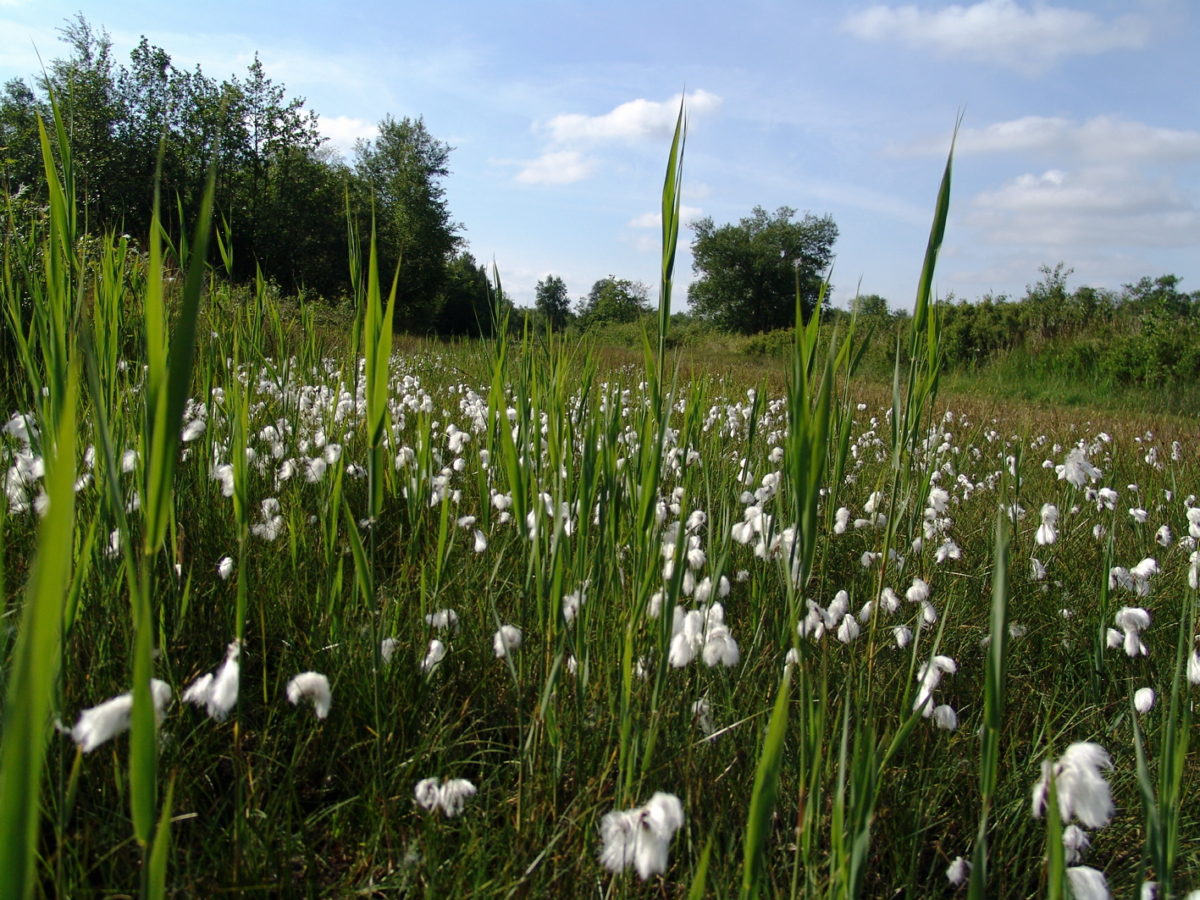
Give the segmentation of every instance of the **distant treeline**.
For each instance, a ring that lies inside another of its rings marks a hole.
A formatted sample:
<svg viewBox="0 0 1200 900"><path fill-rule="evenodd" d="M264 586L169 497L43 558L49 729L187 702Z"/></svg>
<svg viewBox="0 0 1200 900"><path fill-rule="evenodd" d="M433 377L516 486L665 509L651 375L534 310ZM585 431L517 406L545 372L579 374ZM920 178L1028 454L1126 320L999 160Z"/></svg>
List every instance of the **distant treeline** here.
<svg viewBox="0 0 1200 900"><path fill-rule="evenodd" d="M15 78L0 93L0 177L14 213L2 227L9 228L38 215L47 200L38 120L41 116L57 155L56 127L68 136L81 224L93 234L126 233L143 243L149 232L155 183L159 184L162 215L169 229L194 219L210 162L216 162L218 219L233 237L233 278L248 281L259 274L285 292L318 295L334 302L352 291L347 248L350 223L365 244L374 220L381 271L388 280L400 259L404 263L397 296L397 326L419 333L474 334L490 322L486 273L465 249L458 224L452 222L441 181L448 173L449 146L430 136L422 120L384 118L373 141L359 141L348 163L319 134L316 114L267 77L257 57L243 76L218 81L201 71L176 69L169 54L143 38L124 65L114 60L109 36L79 16L60 29L70 54L54 61L31 83Z"/></svg>
<svg viewBox="0 0 1200 900"><path fill-rule="evenodd" d="M1149 387L1200 380L1200 291L1188 293L1181 290L1181 279L1174 275L1144 277L1115 291L1084 286L1069 290L1067 282L1072 270L1061 264L1041 267L1042 278L1018 298L989 295L970 301L949 296L938 303L944 370L951 373L975 373L1016 362L1024 378L1042 377L1118 387ZM895 341L897 335L905 337L911 320L907 312L891 310L884 298L872 294L855 300L860 327L875 332L865 363L881 371L890 370L897 347L903 352L908 340ZM737 338L726 347L729 351L764 356L788 353L792 341L787 330ZM676 317L677 339L697 344L713 338L684 316ZM822 314L825 327L845 329L852 315L848 310L828 309Z"/></svg>
<svg viewBox="0 0 1200 900"><path fill-rule="evenodd" d="M1029 368L1055 375L1122 385L1153 386L1200 378L1200 291L1186 293L1180 289L1181 279L1174 275L1143 278L1116 291L1083 286L1069 291L1066 283L1070 270L1061 265L1042 268L1043 278L1018 299L986 296L977 302L955 302L942 304L943 345L949 370L983 366L998 355L1019 353L1026 357Z"/></svg>

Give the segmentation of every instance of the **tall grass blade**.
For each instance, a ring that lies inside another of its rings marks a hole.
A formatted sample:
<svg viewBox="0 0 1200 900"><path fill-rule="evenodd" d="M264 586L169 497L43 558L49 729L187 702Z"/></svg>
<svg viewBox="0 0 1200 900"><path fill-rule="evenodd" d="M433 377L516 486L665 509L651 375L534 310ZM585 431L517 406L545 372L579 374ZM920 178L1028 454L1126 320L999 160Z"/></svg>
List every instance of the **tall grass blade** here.
<svg viewBox="0 0 1200 900"><path fill-rule="evenodd" d="M666 339L670 322L671 299L674 269L680 225L680 213L682 186L682 166L686 133L685 100L681 97L661 198L662 237L661 274L658 315L658 337L657 352L659 385L665 382Z"/></svg>
<svg viewBox="0 0 1200 900"><path fill-rule="evenodd" d="M994 803L1000 764L1000 739L1004 715L1006 657L1008 634L1007 608L1008 590L1008 536L1009 520L1001 510L996 517L993 559L992 604L984 689L984 719L981 737L980 788L982 802L968 890L969 900L980 900L987 896L988 860L987 839L990 814Z"/></svg>
<svg viewBox="0 0 1200 900"><path fill-rule="evenodd" d="M59 670L63 607L71 577L75 503L73 491L76 423L77 369L70 369L53 447L47 458L46 487L50 506L39 527L36 553L27 588L7 686L0 755L0 899L33 897L37 879L35 870L38 836L39 798L54 686Z"/></svg>
<svg viewBox="0 0 1200 900"><path fill-rule="evenodd" d="M765 869L765 858L778 791L779 776L783 759L783 749L787 728L791 675L791 667L787 668L781 682L758 761L751 797L743 846L743 875L740 896L744 899L759 896Z"/></svg>
<svg viewBox="0 0 1200 900"><path fill-rule="evenodd" d="M170 843L170 831L175 779L173 775L168 783L163 802L149 857L146 889L145 894L147 900L162 900L166 895L166 888Z"/></svg>

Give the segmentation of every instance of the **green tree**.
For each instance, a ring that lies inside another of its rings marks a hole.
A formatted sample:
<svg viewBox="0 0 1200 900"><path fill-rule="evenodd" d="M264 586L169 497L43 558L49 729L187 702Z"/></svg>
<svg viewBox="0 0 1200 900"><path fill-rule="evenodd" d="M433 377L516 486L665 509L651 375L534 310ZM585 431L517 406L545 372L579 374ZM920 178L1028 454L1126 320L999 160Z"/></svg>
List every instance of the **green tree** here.
<svg viewBox="0 0 1200 900"><path fill-rule="evenodd" d="M60 29L61 38L74 51L70 57L51 61L46 86L54 93L71 146L73 160L77 175L77 197L89 222L111 223L121 218L122 211L117 190L122 153L116 132L121 113L111 39L103 29L96 33L81 14Z"/></svg>
<svg viewBox="0 0 1200 900"><path fill-rule="evenodd" d="M457 335L490 336L494 331L492 317L490 287L484 267L478 264L471 253L464 251L455 256L447 266L438 313L434 325L438 335Z"/></svg>
<svg viewBox="0 0 1200 900"><path fill-rule="evenodd" d="M399 262L403 266L397 293L396 325L409 330L426 331L433 329L448 263L459 246L458 227L451 220L441 179L449 174L448 160L451 147L429 135L422 118L396 120L389 116L380 123L377 138L356 143L354 170L368 196L362 199L364 208L374 208L381 269L390 273ZM369 233L370 223L366 223L362 233Z"/></svg>
<svg viewBox="0 0 1200 900"><path fill-rule="evenodd" d="M570 303L566 285L561 277L550 275L537 283L535 290L535 307L543 319L553 331L560 331L566 327L571 317Z"/></svg>
<svg viewBox="0 0 1200 900"><path fill-rule="evenodd" d="M644 284L624 279L618 279L611 275L595 282L588 295L579 305L578 316L585 328L603 324L634 322L650 311L647 288Z"/></svg>
<svg viewBox="0 0 1200 900"><path fill-rule="evenodd" d="M1069 328L1070 321L1069 294L1067 290L1067 280L1074 270L1060 262L1052 268L1046 264L1038 267L1043 277L1036 285L1027 286L1027 292L1022 304L1032 330L1043 341L1053 339Z"/></svg>
<svg viewBox="0 0 1200 900"><path fill-rule="evenodd" d="M699 317L725 331L754 333L790 326L794 319L796 293L799 289L805 319L814 310L824 273L829 267L838 230L831 217L806 214L798 221L792 221L796 210L782 206L772 215L761 207L755 207L751 214L735 224L716 226L710 216L691 224L695 235L692 245L694 280L688 291L688 304Z"/></svg>
<svg viewBox="0 0 1200 900"><path fill-rule="evenodd" d="M860 317L887 318L890 314L887 300L882 296L875 294L857 295L851 303L851 311L857 313Z"/></svg>
<svg viewBox="0 0 1200 900"><path fill-rule="evenodd" d="M32 197L42 195L43 178L37 127L37 114L47 115L47 111L27 84L19 79L12 79L5 84L3 93L0 97L0 160L5 184L1 185L11 194L22 189Z"/></svg>

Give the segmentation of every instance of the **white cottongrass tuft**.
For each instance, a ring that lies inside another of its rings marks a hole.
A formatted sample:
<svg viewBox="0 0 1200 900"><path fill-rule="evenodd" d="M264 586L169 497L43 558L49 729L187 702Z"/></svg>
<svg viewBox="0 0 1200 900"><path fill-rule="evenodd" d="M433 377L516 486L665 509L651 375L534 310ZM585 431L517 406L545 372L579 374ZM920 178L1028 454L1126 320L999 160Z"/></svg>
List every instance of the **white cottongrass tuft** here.
<svg viewBox="0 0 1200 900"><path fill-rule="evenodd" d="M1114 635L1111 629L1108 638L1109 646L1123 646L1128 657L1146 656L1149 652L1148 648L1140 636L1142 631L1149 628L1151 620L1150 614L1146 609L1139 607L1123 607L1115 614L1115 623L1122 634Z"/></svg>
<svg viewBox="0 0 1200 900"><path fill-rule="evenodd" d="M1052 504L1044 504L1041 509L1041 523L1035 535L1035 540L1038 545L1050 545L1055 543L1057 539L1057 522L1059 514L1057 507Z"/></svg>
<svg viewBox="0 0 1200 900"><path fill-rule="evenodd" d="M233 496L235 486L233 468L231 464L225 463L216 466L212 471L211 478L220 483L222 495L227 498Z"/></svg>
<svg viewBox="0 0 1200 900"><path fill-rule="evenodd" d="M943 674L955 674L958 667L952 658L942 655L935 655L928 662L922 663L917 673L917 678L920 683L920 687L914 700L913 711L921 711L922 715L927 718L933 715L932 692L939 684Z"/></svg>
<svg viewBox="0 0 1200 900"><path fill-rule="evenodd" d="M1069 451L1064 464L1054 467L1059 480L1065 480L1077 488L1082 488L1089 482L1094 482L1102 475L1101 471L1091 464L1084 449L1078 446Z"/></svg>
<svg viewBox="0 0 1200 900"><path fill-rule="evenodd" d="M838 627L836 634L837 638L841 643L848 644L857 639L860 633L860 627L853 615L846 613Z"/></svg>
<svg viewBox="0 0 1200 900"><path fill-rule="evenodd" d="M455 610L451 608L444 608L436 611L425 616L426 623L437 630L456 631L459 623L459 617Z"/></svg>
<svg viewBox="0 0 1200 900"><path fill-rule="evenodd" d="M476 787L467 779L452 779L441 782L436 778L425 778L418 782L414 789L414 798L417 805L429 812L439 807L446 817L456 817L462 812L466 800L477 792Z"/></svg>
<svg viewBox="0 0 1200 900"><path fill-rule="evenodd" d="M496 658L505 658L522 645L522 631L515 626L506 624L501 626L495 633L493 639L493 648Z"/></svg>
<svg viewBox="0 0 1200 900"><path fill-rule="evenodd" d="M1149 712L1155 704L1156 696L1154 689L1150 687L1142 687L1135 692L1134 697L1134 706L1138 713L1143 715Z"/></svg>
<svg viewBox="0 0 1200 900"><path fill-rule="evenodd" d="M1086 832L1077 825L1071 823L1063 829L1062 839L1065 853L1065 859L1068 865L1074 865L1081 861L1083 854L1090 846L1090 839Z"/></svg>
<svg viewBox="0 0 1200 900"><path fill-rule="evenodd" d="M1043 564L1035 557L1031 557L1030 561L1031 567L1031 578L1035 581L1041 581L1045 579L1046 575L1046 570Z"/></svg>
<svg viewBox="0 0 1200 900"><path fill-rule="evenodd" d="M1111 758L1101 746L1091 741L1071 744L1057 762L1042 761L1042 778L1034 785L1032 793L1033 816L1041 817L1048 801L1050 776L1054 777L1061 822L1065 824L1075 817L1087 828L1100 828L1107 824L1115 811L1110 788L1099 770L1112 767Z"/></svg>
<svg viewBox="0 0 1200 900"><path fill-rule="evenodd" d="M1072 896L1076 900L1107 900L1111 897L1104 874L1100 870L1087 866L1076 866L1065 869Z"/></svg>
<svg viewBox="0 0 1200 900"><path fill-rule="evenodd" d="M233 559L229 556L225 556L217 563L217 572L219 576L223 581L228 579L232 573L234 565Z"/></svg>
<svg viewBox="0 0 1200 900"><path fill-rule="evenodd" d="M381 658L384 663L390 662L399 644L397 639L390 637L385 639L381 642L380 651Z"/></svg>
<svg viewBox="0 0 1200 900"><path fill-rule="evenodd" d="M948 867L946 871L946 876L948 881L951 886L957 887L965 883L970 873L970 863L961 856L957 856L954 860Z"/></svg>
<svg viewBox="0 0 1200 900"><path fill-rule="evenodd" d="M427 653L420 666L421 671L426 673L431 672L436 668L445 657L447 652L447 646L440 640L435 638L430 641Z"/></svg>
<svg viewBox="0 0 1200 900"><path fill-rule="evenodd" d="M708 667L720 665L728 667L736 666L740 661L740 650L724 620L724 609L721 603L715 602L710 605L685 612L682 607L676 605L673 621L673 636L669 647L668 662L673 668L681 668L687 665L699 654Z"/></svg>
<svg viewBox="0 0 1200 900"><path fill-rule="evenodd" d="M331 691L328 679L325 675L312 671L298 674L288 682L286 689L287 698L294 705L299 704L302 699L307 699L312 702L316 716L320 719L326 718L331 707Z"/></svg>
<svg viewBox="0 0 1200 900"><path fill-rule="evenodd" d="M82 711L77 722L69 734L84 754L129 729L133 702L132 693L125 693ZM168 683L152 678L150 687L157 720L161 721L161 717L172 695L172 690Z"/></svg>
<svg viewBox="0 0 1200 900"><path fill-rule="evenodd" d="M932 717L937 727L942 730L955 731L958 727L958 717L956 712L950 705L942 704L934 708L932 712Z"/></svg>
<svg viewBox="0 0 1200 900"><path fill-rule="evenodd" d="M928 600L930 592L929 586L923 579L916 577L906 592L906 598L909 602L916 603L922 603Z"/></svg>
<svg viewBox="0 0 1200 900"><path fill-rule="evenodd" d="M215 673L207 673L194 681L181 696L183 701L199 706L204 706L209 716L216 721L220 722L224 720L237 702L239 688L240 668L238 660L240 653L240 643L236 640L228 645L226 657L219 669Z"/></svg>
<svg viewBox="0 0 1200 900"><path fill-rule="evenodd" d="M664 873L667 869L669 844L675 833L683 824L684 816L681 802L675 795L657 791L644 806L633 809L609 812L603 818L601 824L602 849L599 862L615 874L633 864L642 880L648 879L651 875Z"/></svg>

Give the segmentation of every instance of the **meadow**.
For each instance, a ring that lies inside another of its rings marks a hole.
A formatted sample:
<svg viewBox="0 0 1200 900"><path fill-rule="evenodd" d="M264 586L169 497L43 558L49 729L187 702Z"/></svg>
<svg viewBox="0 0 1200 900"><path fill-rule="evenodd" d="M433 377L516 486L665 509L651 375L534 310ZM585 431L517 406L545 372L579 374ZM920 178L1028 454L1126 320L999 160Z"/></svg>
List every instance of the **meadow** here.
<svg viewBox="0 0 1200 900"><path fill-rule="evenodd" d="M393 274L378 272L369 235L351 235L357 313L348 336L323 327L310 307L288 314L263 284L235 287L225 277L237 240L206 208L191 231L155 230L144 250L123 237L83 238L64 136L43 135L52 198L42 222L9 222L4 244L5 502L0 502L4 723L0 760L0 896L410 896L1175 897L1200 888L1191 707L1200 676L1195 623L1200 531L1194 421L1123 413L1060 412L939 392L939 328L931 287L952 185L949 162L941 181L905 359L887 385L856 377L868 337L855 328L821 338L818 317L796 327L789 363L777 371L684 365L666 349L683 146L677 132L666 174L660 320L632 360L548 333L446 344L395 339Z"/></svg>

